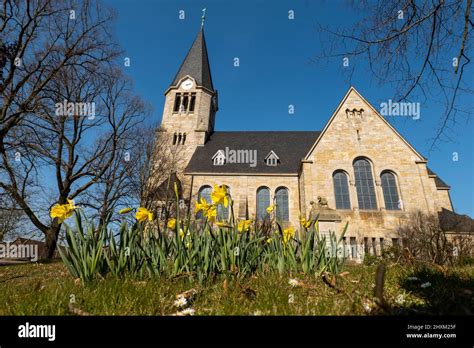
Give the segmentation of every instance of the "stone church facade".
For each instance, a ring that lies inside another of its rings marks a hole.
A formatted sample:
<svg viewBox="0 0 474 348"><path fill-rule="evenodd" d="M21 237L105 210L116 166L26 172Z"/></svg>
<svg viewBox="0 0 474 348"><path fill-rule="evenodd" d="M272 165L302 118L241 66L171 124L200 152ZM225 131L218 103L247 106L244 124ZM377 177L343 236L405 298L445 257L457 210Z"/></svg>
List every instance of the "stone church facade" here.
<svg viewBox="0 0 474 348"><path fill-rule="evenodd" d="M349 226L345 236L345 243L362 245L376 254L381 245L399 242L395 230L415 209L434 214L444 209L453 210L448 187L427 165L428 160L413 148L355 88L351 87L346 93L322 131L282 132L225 132L213 131L218 108L218 94L213 85L204 33L201 29L171 84L165 93L165 104L160 131L168 135L172 146L182 150L182 161L176 173L182 188L182 199L192 206L200 196L208 199L211 188L215 185L227 184L234 201L234 215L238 218L264 219L266 206L276 203L277 216L282 223L299 229L300 216L309 216L311 211L319 213L319 230L340 232L347 221ZM220 214L223 219L228 212L222 210Z"/></svg>

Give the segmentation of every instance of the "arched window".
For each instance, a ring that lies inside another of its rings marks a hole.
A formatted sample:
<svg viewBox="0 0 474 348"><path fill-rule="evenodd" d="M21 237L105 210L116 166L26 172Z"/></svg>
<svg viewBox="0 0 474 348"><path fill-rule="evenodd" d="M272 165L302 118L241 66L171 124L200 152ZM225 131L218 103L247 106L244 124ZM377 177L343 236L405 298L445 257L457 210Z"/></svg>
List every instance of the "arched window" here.
<svg viewBox="0 0 474 348"><path fill-rule="evenodd" d="M349 192L347 175L341 171L337 171L333 174L334 194L335 192L336 209L351 209L350 199Z"/></svg>
<svg viewBox="0 0 474 348"><path fill-rule="evenodd" d="M270 205L270 190L266 187L261 187L257 189L256 200L256 212L257 220L264 220L268 215L267 211L266 210Z"/></svg>
<svg viewBox="0 0 474 348"><path fill-rule="evenodd" d="M189 110L190 112L194 112L195 106L196 97L196 93L191 93L190 105Z"/></svg>
<svg viewBox="0 0 474 348"><path fill-rule="evenodd" d="M390 172L384 172L381 176L381 183L384 197L385 205L386 210L400 210L401 206L398 193L396 180L394 174Z"/></svg>
<svg viewBox="0 0 474 348"><path fill-rule="evenodd" d="M189 97L187 93L184 93L183 98L182 104L183 106L183 110L184 112L187 111L188 107Z"/></svg>
<svg viewBox="0 0 474 348"><path fill-rule="evenodd" d="M374 184L370 162L365 159L359 159L354 162L354 166L355 182L358 199L359 209L372 210L377 210L377 205Z"/></svg>
<svg viewBox="0 0 474 348"><path fill-rule="evenodd" d="M178 92L175 96L175 101L173 110L174 112L178 112L181 104L181 96Z"/></svg>
<svg viewBox="0 0 474 348"><path fill-rule="evenodd" d="M200 202L202 197L208 204L210 204L212 203L211 196L212 189L210 186L206 185L200 188L198 192L198 201ZM202 218L203 216L202 212L201 211L197 213L196 218Z"/></svg>
<svg viewBox="0 0 474 348"><path fill-rule="evenodd" d="M281 187L276 190L275 194L276 212L276 218L281 221L289 221L289 210L288 189L284 187Z"/></svg>
<svg viewBox="0 0 474 348"><path fill-rule="evenodd" d="M217 207L217 219L221 221L223 220L227 220L229 217L230 201L229 199L228 206L226 207L222 204L218 204ZM227 191L229 194L230 196L230 187L227 186Z"/></svg>

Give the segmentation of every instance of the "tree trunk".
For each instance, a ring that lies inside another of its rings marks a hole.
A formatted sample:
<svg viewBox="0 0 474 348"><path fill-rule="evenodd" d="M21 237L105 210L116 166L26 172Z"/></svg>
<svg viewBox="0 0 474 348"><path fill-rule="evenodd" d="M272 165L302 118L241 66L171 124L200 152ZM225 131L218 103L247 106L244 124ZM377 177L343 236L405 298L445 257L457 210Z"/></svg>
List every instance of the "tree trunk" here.
<svg viewBox="0 0 474 348"><path fill-rule="evenodd" d="M53 258L57 247L57 241L60 230L60 225L55 222L54 222L46 232L45 235L46 247L41 258L42 259L48 259L48 260Z"/></svg>

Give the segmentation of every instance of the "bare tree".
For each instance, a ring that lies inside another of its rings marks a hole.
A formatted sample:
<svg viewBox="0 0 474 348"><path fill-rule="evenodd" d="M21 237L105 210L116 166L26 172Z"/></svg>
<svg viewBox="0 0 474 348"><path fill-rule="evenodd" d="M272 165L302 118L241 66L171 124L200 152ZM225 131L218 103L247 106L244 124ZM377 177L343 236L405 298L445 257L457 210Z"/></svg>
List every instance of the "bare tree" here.
<svg viewBox="0 0 474 348"><path fill-rule="evenodd" d="M133 166L130 166L129 176L131 181L134 196L138 198L141 205L148 207L158 212L162 219L166 220L176 202L174 187L175 181L181 187L177 174L183 166L184 154L184 150L180 147L173 144L172 135L159 127L147 128L142 127L137 133L136 141L134 144L133 161L132 159ZM163 217L160 213L164 213Z"/></svg>
<svg viewBox="0 0 474 348"><path fill-rule="evenodd" d="M118 221L118 209L136 205L140 203L135 194L133 182L129 173L134 173L145 154L138 151L136 144L146 141L142 133L144 116L150 115L151 107L143 102L138 98L133 97L130 81L124 79L120 84L120 88L116 89L115 82L109 86L114 88L105 103L107 110L124 111L122 117L125 122L118 129L120 133L115 142L108 141L104 145L108 147L107 151L114 155L104 168L105 170L91 189L84 191L83 205L93 209L93 217L97 217L99 228L108 221ZM110 139L108 135L101 140Z"/></svg>
<svg viewBox="0 0 474 348"><path fill-rule="evenodd" d="M19 230L20 219L22 215L22 211L17 206L14 201L10 198L8 194L5 192L0 191L0 241L3 241L5 238L10 237L17 233Z"/></svg>
<svg viewBox="0 0 474 348"><path fill-rule="evenodd" d="M323 52L316 60L346 59L349 77L360 64L367 64L373 78L380 84L391 84L395 89L395 97L398 101L421 100L429 100L433 103L440 103L445 108L431 143L430 151L441 141L450 140L450 133L460 116L467 118L473 115L469 100L473 93L468 68L472 46L472 31L474 26L472 16L472 0L427 0L421 1L405 0L358 1L355 6L357 12L363 14L356 24L348 28L333 29L329 26L318 24Z"/></svg>
<svg viewBox="0 0 474 348"><path fill-rule="evenodd" d="M447 262L452 255L452 247L448 241L444 232L439 225L438 217L435 215L427 215L419 211L412 213L408 222L398 228L398 232L403 242L404 249L408 254L408 259L412 259L417 261L433 263L442 265Z"/></svg>
<svg viewBox="0 0 474 348"><path fill-rule="evenodd" d="M11 196L36 228L46 236L47 254L42 257L52 258L62 223L57 219L51 220L48 215L49 208L56 202L63 204L69 199L78 200L104 177L118 155L118 150L125 136L142 121L146 109L144 103L131 93L130 83L112 63L119 52L110 34L109 24L114 19L110 9L91 1L44 1L15 3L4 0L0 29L2 42L8 42L15 47L7 52L0 90L2 101L0 117L0 187Z"/></svg>

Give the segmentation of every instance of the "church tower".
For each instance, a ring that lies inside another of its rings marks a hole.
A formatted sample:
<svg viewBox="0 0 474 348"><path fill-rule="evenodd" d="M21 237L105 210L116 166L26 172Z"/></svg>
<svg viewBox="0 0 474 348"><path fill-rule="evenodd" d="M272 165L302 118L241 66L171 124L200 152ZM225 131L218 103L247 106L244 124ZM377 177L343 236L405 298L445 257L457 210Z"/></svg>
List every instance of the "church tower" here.
<svg viewBox="0 0 474 348"><path fill-rule="evenodd" d="M178 178L183 185L184 194L186 197L186 185L183 173L197 146L204 145L209 135L214 130L215 116L218 109L217 92L213 86L203 26L201 28L172 82L165 92L165 101L162 121L157 136L167 140L170 151L179 159L175 170Z"/></svg>

